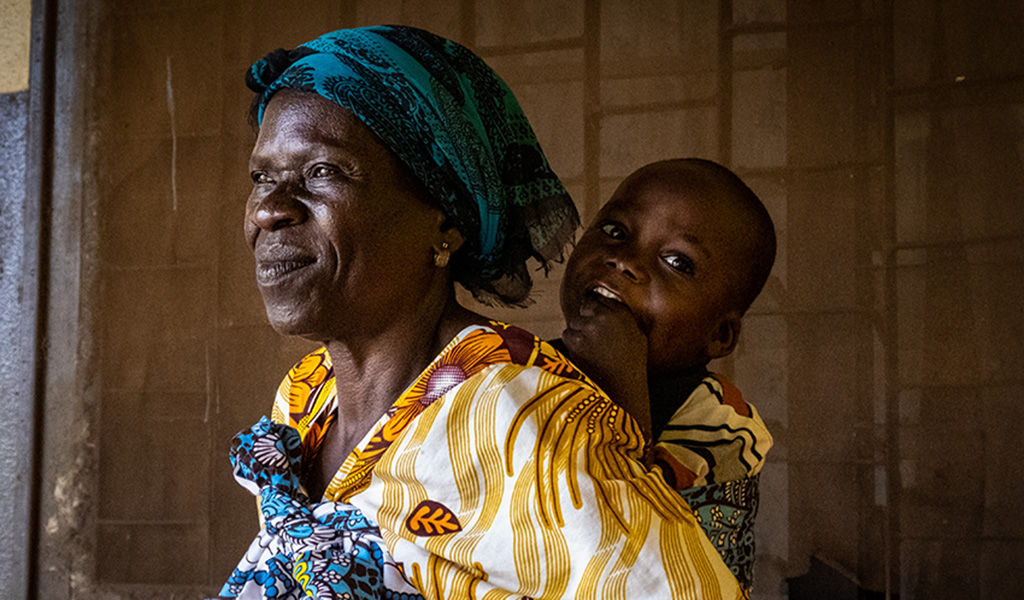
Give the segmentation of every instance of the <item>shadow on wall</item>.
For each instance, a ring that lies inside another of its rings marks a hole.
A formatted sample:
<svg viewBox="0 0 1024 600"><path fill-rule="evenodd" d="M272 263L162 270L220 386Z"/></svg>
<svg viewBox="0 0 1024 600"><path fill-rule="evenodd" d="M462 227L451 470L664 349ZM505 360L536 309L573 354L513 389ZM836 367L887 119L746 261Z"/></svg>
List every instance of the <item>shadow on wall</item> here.
<svg viewBox="0 0 1024 600"><path fill-rule="evenodd" d="M886 600L885 592L872 591L863 589L857 581L856 577L838 565L817 556L812 556L809 570L801 576L786 579L789 591L789 600ZM891 600L899 600L900 596L896 594L890 596Z"/></svg>

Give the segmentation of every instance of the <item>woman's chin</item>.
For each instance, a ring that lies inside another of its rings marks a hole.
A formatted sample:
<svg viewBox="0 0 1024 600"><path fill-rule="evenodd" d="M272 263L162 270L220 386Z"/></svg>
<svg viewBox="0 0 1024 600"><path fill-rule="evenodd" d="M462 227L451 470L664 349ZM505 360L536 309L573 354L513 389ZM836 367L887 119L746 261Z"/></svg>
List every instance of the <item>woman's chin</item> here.
<svg viewBox="0 0 1024 600"><path fill-rule="evenodd" d="M322 337L315 334L316 328L310 321L310 316L307 311L299 311L291 307L279 307L266 304L266 312L269 323L276 332L283 336L298 337L319 341Z"/></svg>

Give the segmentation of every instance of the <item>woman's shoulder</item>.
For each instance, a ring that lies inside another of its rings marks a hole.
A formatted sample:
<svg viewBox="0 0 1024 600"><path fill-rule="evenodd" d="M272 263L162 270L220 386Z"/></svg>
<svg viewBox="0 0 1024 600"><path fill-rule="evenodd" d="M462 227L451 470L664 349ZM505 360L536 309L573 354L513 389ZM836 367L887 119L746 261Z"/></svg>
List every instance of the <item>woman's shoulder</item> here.
<svg viewBox="0 0 1024 600"><path fill-rule="evenodd" d="M592 381L569 360L567 356L557 349L550 343L521 328L496 321L491 321L488 329L496 336L501 339L504 345L509 351L509 362L513 364L528 367L535 367L557 376L578 381L588 386L595 387Z"/></svg>
<svg viewBox="0 0 1024 600"><path fill-rule="evenodd" d="M550 344L525 329L498 321L490 321L485 324L470 325L457 333L398 400L396 404L416 403L426 405L455 386L486 371L501 369L512 371L535 370L555 377L547 379L549 386L555 378L562 384L571 383L576 387L597 389L596 385L563 354ZM325 348L319 348L306 355L294 365L280 383L272 407L271 420L297 429L304 440L310 430L325 430L337 406L336 387L331 359Z"/></svg>
<svg viewBox="0 0 1024 600"><path fill-rule="evenodd" d="M466 327L456 334L424 371L412 387L424 387L424 392L454 378L459 381L477 374L490 367L509 366L536 368L556 376L577 381L586 386L594 385L569 359L550 344L525 329L492 319L485 324L476 324ZM273 406L272 421L296 427L301 433L317 422L322 420L336 407L335 384L330 356L325 348L319 348L306 355L294 365L280 383Z"/></svg>

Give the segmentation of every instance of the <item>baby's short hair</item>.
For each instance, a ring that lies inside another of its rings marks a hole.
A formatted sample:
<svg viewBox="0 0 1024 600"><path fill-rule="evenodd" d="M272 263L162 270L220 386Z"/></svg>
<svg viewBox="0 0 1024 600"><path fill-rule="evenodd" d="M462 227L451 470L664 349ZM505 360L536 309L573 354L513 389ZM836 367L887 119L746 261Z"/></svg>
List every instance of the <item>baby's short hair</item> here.
<svg viewBox="0 0 1024 600"><path fill-rule="evenodd" d="M744 314L762 290L772 270L776 253L776 238L772 219L758 196L731 170L711 160L696 158L681 158L654 162L643 167L635 174L656 175L663 173L671 177L683 177L687 185L693 186L713 200L730 201L748 218L750 236L746 239L750 263L743 282L736 288L735 306Z"/></svg>

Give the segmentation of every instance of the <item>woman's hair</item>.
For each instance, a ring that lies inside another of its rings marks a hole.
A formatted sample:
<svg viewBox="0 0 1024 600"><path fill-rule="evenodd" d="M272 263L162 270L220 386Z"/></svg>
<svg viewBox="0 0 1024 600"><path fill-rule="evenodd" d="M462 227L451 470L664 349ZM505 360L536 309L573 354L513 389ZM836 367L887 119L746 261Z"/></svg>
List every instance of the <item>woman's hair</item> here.
<svg viewBox="0 0 1024 600"><path fill-rule="evenodd" d="M510 89L480 58L459 44L419 29L401 26L380 26L331 32L289 51L279 49L252 65L245 82L255 93L249 120L258 128L267 103L276 91L285 88L316 93L353 112L413 174L435 204L442 209L467 241L452 260L452 277L485 303L525 305L532 284L526 261L534 257L546 271L552 261L560 261L580 222L576 210L561 182L551 170L530 125Z"/></svg>

